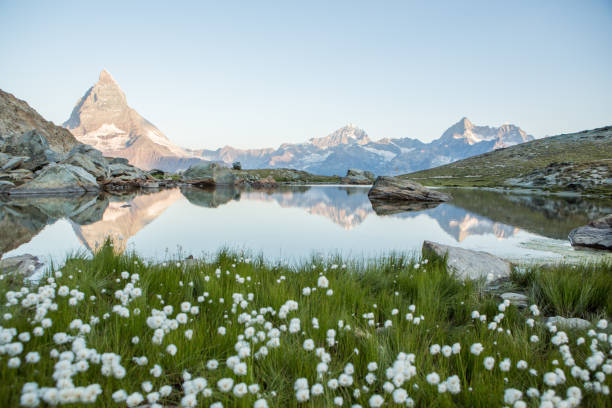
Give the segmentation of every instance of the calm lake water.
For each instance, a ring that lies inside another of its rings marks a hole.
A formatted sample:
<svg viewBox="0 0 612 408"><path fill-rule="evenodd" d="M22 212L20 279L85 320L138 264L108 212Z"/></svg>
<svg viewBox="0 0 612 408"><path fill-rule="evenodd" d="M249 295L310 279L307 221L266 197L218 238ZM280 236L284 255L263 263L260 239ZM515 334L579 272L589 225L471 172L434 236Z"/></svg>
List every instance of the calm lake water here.
<svg viewBox="0 0 612 408"><path fill-rule="evenodd" d="M248 250L252 254L262 253L271 259L294 260L314 254L334 254L370 258L393 251L408 252L419 251L424 239L471 249L483 250L510 259L524 262L566 258L570 260L586 256L604 256L593 251L578 251L571 249L566 236L572 228L585 224L590 219L612 212L611 201L529 195L504 194L499 192L459 189L448 190L454 196L453 201L423 210L407 211L401 208L386 208L377 214L367 197L368 187L342 186L287 186L271 191L241 191L229 189L204 190L185 188L116 196L52 197L8 198L0 199L0 253L4 257L28 253L61 262L67 254L76 251L91 251L109 235L113 238L118 249L134 249L150 260L174 259L178 254L196 256L209 254L223 247Z"/></svg>

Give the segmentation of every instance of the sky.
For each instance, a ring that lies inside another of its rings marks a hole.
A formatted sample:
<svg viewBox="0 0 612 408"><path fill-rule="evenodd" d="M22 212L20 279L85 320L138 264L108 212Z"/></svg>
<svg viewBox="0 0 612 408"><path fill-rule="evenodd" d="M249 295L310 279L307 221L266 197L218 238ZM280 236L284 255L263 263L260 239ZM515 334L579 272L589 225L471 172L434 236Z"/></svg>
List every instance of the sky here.
<svg viewBox="0 0 612 408"><path fill-rule="evenodd" d="M58 1L0 0L0 88L26 101L47 119L59 124L67 120L77 100L97 81L100 71L107 68L127 95L128 103L178 145L194 148L214 148L226 145L243 148L270 147L324 136L349 122L364 129L372 139L410 137L431 141L463 116L480 125L515 124L537 137L612 125L612 1L388 1L280 2Z"/></svg>

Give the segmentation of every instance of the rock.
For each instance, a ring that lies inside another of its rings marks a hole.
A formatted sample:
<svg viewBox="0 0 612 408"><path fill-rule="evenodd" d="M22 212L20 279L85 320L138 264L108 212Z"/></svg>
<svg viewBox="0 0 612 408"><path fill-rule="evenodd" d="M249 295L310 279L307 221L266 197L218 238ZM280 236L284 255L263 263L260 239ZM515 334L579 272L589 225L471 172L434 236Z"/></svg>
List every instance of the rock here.
<svg viewBox="0 0 612 408"><path fill-rule="evenodd" d="M153 169L148 172L150 176L157 178L161 178L165 177L166 173L162 170L158 169Z"/></svg>
<svg viewBox="0 0 612 408"><path fill-rule="evenodd" d="M4 180L0 180L0 193L3 192L10 190L15 187L14 183Z"/></svg>
<svg viewBox="0 0 612 408"><path fill-rule="evenodd" d="M358 169L348 169L347 173L345 177L341 178L341 183L346 184L355 184L359 185L363 184L367 185L372 183L375 179L374 174L371 172Z"/></svg>
<svg viewBox="0 0 612 408"><path fill-rule="evenodd" d="M139 185L143 188L150 189L156 189L160 187L158 182L152 181L147 181L142 183Z"/></svg>
<svg viewBox="0 0 612 408"><path fill-rule="evenodd" d="M487 280L495 280L508 277L511 273L512 267L511 263L486 252L469 250L445 245L429 241L424 241L422 249L423 256L434 255L440 257L447 257L447 267L461 279L474 279L487 278Z"/></svg>
<svg viewBox="0 0 612 408"><path fill-rule="evenodd" d="M526 308L528 305L528 301L529 301L527 296L523 294L511 292L507 292L500 295L500 296L503 300L507 300L512 304L518 307L522 308Z"/></svg>
<svg viewBox="0 0 612 408"><path fill-rule="evenodd" d="M25 182L29 181L34 178L34 174L32 171L25 169L17 169L7 173L0 175L0 178L4 179L8 179L16 184L21 184Z"/></svg>
<svg viewBox="0 0 612 408"><path fill-rule="evenodd" d="M108 167L109 164L106 158L105 159L100 151L88 145L83 144L79 144L70 151L67 158L61 162L63 163L70 164L82 168L99 180L103 180L109 177L110 173Z"/></svg>
<svg viewBox="0 0 612 408"><path fill-rule="evenodd" d="M6 156L6 160L4 162L4 157L0 157L0 163L3 163L1 167L1 171L10 171L19 168L24 162L28 160L28 157L22 156L11 156L4 154L1 156Z"/></svg>
<svg viewBox="0 0 612 408"><path fill-rule="evenodd" d="M259 188L274 188L278 187L278 184L275 179L271 176L267 176L266 178L253 181L251 184L252 187Z"/></svg>
<svg viewBox="0 0 612 408"><path fill-rule="evenodd" d="M576 228L570 232L568 237L572 246L585 247L608 250L612 250L612 214L610 214L601 218L591 221L588 225Z"/></svg>
<svg viewBox="0 0 612 408"><path fill-rule="evenodd" d="M235 170L241 170L242 168L241 162L237 161L232 163L232 169Z"/></svg>
<svg viewBox="0 0 612 408"><path fill-rule="evenodd" d="M46 137L35 128L21 135L14 135L6 139L3 148L4 152L14 156L24 156L29 159L20 165L23 168L34 171L50 163L54 163L59 161L63 158L61 154L51 149Z"/></svg>
<svg viewBox="0 0 612 408"><path fill-rule="evenodd" d="M26 277L30 276L43 265L36 256L28 254L18 256L8 257L0 260L0 273L4 274L19 275Z"/></svg>
<svg viewBox="0 0 612 408"><path fill-rule="evenodd" d="M379 176L368 193L369 200L404 201L439 202L449 201L452 197L450 195L437 191L429 189L413 181L396 177Z"/></svg>
<svg viewBox="0 0 612 408"><path fill-rule="evenodd" d="M566 318L559 316L555 316L553 317L549 317L546 321L547 325L553 325L570 329L575 329L584 330L588 329L591 325L589 321L579 318Z"/></svg>
<svg viewBox="0 0 612 408"><path fill-rule="evenodd" d="M10 191L10 195L27 194L50 194L73 193L82 193L94 191L99 191L99 187L95 178L89 173L82 168L67 164L49 164L40 171L33 180L22 185Z"/></svg>
<svg viewBox="0 0 612 408"><path fill-rule="evenodd" d="M199 164L192 166L183 173L183 181L198 186L234 185L235 177L233 174L228 168L222 167L215 163L208 164Z"/></svg>

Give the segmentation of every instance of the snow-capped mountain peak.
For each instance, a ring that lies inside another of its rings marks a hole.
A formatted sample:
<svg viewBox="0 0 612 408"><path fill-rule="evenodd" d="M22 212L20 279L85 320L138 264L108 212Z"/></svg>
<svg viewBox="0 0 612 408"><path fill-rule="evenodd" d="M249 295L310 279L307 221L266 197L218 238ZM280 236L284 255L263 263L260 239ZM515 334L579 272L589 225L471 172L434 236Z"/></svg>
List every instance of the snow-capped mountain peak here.
<svg viewBox="0 0 612 408"><path fill-rule="evenodd" d="M327 136L318 138L313 138L309 140L309 143L320 148L325 149L339 145L354 144L364 145L371 142L366 132L351 123L335 131Z"/></svg>

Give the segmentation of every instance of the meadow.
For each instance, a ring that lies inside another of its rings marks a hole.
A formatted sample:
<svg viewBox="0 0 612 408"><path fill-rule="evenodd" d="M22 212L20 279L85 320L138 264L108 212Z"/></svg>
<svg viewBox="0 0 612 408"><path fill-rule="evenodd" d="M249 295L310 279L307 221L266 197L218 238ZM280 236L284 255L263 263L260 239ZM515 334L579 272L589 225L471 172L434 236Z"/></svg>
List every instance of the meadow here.
<svg viewBox="0 0 612 408"><path fill-rule="evenodd" d="M108 241L93 257L71 255L62 267L52 267L39 282L3 274L0 283L0 406L91 406L274 407L327 406L364 407L398 406L417 407L612 407L610 392L612 368L610 317L612 313L612 267L609 263L532 267L515 272L504 287L528 294L530 307L521 308L502 300L481 281L461 281L447 271L444 259L391 254L369 262L338 258L312 258L292 266L225 250L208 260L195 259L151 264L132 252L117 255ZM592 323L588 329L573 329L546 324L545 316L581 317Z"/></svg>

